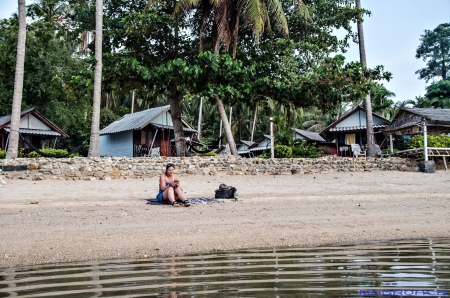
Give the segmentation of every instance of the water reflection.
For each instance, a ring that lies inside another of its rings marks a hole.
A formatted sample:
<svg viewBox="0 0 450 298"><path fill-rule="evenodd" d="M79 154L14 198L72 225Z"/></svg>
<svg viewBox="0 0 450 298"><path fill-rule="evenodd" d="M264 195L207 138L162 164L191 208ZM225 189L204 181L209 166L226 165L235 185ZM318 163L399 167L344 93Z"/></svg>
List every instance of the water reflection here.
<svg viewBox="0 0 450 298"><path fill-rule="evenodd" d="M370 296L389 297L412 296L443 297L450 288L450 239L424 239L426 240L381 242L352 246L315 247L311 248L282 248L262 250L246 250L216 254L182 257L162 258L128 261L79 263L0 269L0 297L171 297L352 297ZM421 291L412 293L403 291Z"/></svg>

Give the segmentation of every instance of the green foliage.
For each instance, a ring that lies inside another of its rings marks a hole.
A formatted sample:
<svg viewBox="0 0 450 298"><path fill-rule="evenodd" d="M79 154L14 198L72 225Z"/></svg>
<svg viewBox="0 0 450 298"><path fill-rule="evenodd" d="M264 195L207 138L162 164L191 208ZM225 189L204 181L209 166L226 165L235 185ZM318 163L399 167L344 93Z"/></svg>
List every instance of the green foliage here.
<svg viewBox="0 0 450 298"><path fill-rule="evenodd" d="M292 156L292 148L289 147L289 146L277 144L274 148L274 154L275 158L291 158Z"/></svg>
<svg viewBox="0 0 450 298"><path fill-rule="evenodd" d="M445 80L442 80L435 82L425 88L427 91L425 95L426 101L430 107L441 108L450 108L450 80L449 79Z"/></svg>
<svg viewBox="0 0 450 298"><path fill-rule="evenodd" d="M6 155L6 151L4 150L0 150L0 159L4 159Z"/></svg>
<svg viewBox="0 0 450 298"><path fill-rule="evenodd" d="M25 155L24 148L19 148L18 153L18 157L21 158L25 157Z"/></svg>
<svg viewBox="0 0 450 298"><path fill-rule="evenodd" d="M28 154L28 158L36 158L41 157L41 155L35 151L33 151Z"/></svg>
<svg viewBox="0 0 450 298"><path fill-rule="evenodd" d="M386 87L382 84L375 82L373 82L370 91L371 100L372 104L372 109L374 113L381 113L388 109L394 105L394 101L390 98L395 97L395 93L392 92L386 89Z"/></svg>
<svg viewBox="0 0 450 298"><path fill-rule="evenodd" d="M68 151L65 149L60 149L46 148L42 148L44 149L40 149L40 151L51 157L52 156L63 156L68 154ZM35 151L33 151L28 154L29 159L30 158L34 158L41 157L41 155Z"/></svg>
<svg viewBox="0 0 450 298"><path fill-rule="evenodd" d="M201 156L210 156L215 157L213 156L218 156L220 155L212 151L202 154L198 154Z"/></svg>
<svg viewBox="0 0 450 298"><path fill-rule="evenodd" d="M445 23L437 26L433 31L425 30L425 32L420 39L421 43L417 49L416 54L416 58L422 58L427 63L425 68L416 71L416 74L419 74L419 78L428 81L438 77L444 80L450 79L450 23Z"/></svg>
<svg viewBox="0 0 450 298"><path fill-rule="evenodd" d="M116 115L113 111L107 108L102 108L100 112L100 129L102 129L109 125L113 122L120 118L120 116Z"/></svg>
<svg viewBox="0 0 450 298"><path fill-rule="evenodd" d="M450 148L450 136L443 134L439 135L427 135L427 146L430 147L446 148ZM423 148L424 144L423 143L424 139L423 135L415 135L415 136L411 138L408 140L406 145L408 149Z"/></svg>
<svg viewBox="0 0 450 298"><path fill-rule="evenodd" d="M316 158L320 156L321 156L320 151L314 144L309 144L305 141L302 141L293 146L292 151L293 157L300 158Z"/></svg>

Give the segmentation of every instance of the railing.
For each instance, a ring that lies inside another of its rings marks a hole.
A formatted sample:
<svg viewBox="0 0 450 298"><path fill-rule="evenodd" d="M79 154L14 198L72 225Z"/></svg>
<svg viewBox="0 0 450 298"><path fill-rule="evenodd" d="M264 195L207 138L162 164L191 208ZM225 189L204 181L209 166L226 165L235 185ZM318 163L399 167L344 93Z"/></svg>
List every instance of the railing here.
<svg viewBox="0 0 450 298"><path fill-rule="evenodd" d="M428 147L427 150L428 156L450 156L450 148L429 147ZM397 152L390 154L390 156L397 155L417 155L425 153L423 148L416 148L414 149L409 149Z"/></svg>
<svg viewBox="0 0 450 298"><path fill-rule="evenodd" d="M445 170L449 169L447 168L446 157L450 156L450 148L429 147L427 147L427 155L431 157L442 157L444 162ZM414 156L424 154L424 148L417 148L413 149L410 149L397 152L391 154L388 156L398 155L402 155L407 156L411 155Z"/></svg>

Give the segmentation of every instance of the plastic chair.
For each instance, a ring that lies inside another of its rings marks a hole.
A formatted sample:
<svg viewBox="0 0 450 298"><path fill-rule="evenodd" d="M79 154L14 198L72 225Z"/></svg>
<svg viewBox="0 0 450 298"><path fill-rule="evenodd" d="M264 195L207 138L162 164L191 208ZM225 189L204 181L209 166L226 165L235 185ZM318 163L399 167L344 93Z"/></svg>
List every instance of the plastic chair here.
<svg viewBox="0 0 450 298"><path fill-rule="evenodd" d="M160 147L154 147L156 148L152 148L150 152L150 156L153 157L159 157L160 155Z"/></svg>
<svg viewBox="0 0 450 298"><path fill-rule="evenodd" d="M361 148L359 144L351 144L351 149L354 157L358 158L361 154L361 156L366 156L366 152L365 150L361 150Z"/></svg>

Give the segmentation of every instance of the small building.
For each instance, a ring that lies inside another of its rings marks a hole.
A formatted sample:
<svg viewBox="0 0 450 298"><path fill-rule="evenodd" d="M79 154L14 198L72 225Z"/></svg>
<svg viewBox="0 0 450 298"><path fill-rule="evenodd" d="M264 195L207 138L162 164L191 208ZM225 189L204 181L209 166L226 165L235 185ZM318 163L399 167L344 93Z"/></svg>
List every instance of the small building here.
<svg viewBox="0 0 450 298"><path fill-rule="evenodd" d="M250 152L251 156L257 156L263 154L264 150L269 149L271 149L271 136L269 135L264 135L257 140L250 146L248 148ZM270 152L269 155L270 157Z"/></svg>
<svg viewBox="0 0 450 298"><path fill-rule="evenodd" d="M352 156L350 144L358 144L362 147L365 147L367 142L366 111L362 107L358 106L339 119L334 122L324 129L321 133L328 140L334 143L334 146L329 147L330 152L339 156ZM375 141L381 148L386 148L385 135L382 133L385 128L389 126L390 121L372 112L373 120L373 126Z"/></svg>
<svg viewBox="0 0 450 298"><path fill-rule="evenodd" d="M242 140L237 144L237 150L239 155L243 157L252 157L254 156L250 153L250 149L249 149L254 143L255 142Z"/></svg>
<svg viewBox="0 0 450 298"><path fill-rule="evenodd" d="M55 144L58 138L66 138L69 136L49 120L33 108L21 111L21 115L19 129L19 150L22 149L25 155L34 150L32 146L40 150L46 140L49 148L51 144ZM7 150L9 139L11 120L11 115L7 115L5 116L0 116L0 149Z"/></svg>
<svg viewBox="0 0 450 298"><path fill-rule="evenodd" d="M400 108L388 127L384 129L384 132L399 135L411 135L418 134L423 132L423 124L425 123L427 127L427 134L433 134L450 133L450 109L419 108Z"/></svg>
<svg viewBox="0 0 450 298"><path fill-rule="evenodd" d="M447 134L450 135L450 109L418 108L400 108L391 123L384 131L390 138L390 152L393 153L394 149L393 143L394 145L393 135L402 136L404 144L413 135L420 134L424 134L424 140L428 139L427 135ZM426 162L428 160L428 156L439 156L443 157L443 161L446 169L447 169L446 156L450 156L450 148L438 148L436 147L428 148L428 144L424 141L424 150L423 154ZM409 154L411 150L404 150Z"/></svg>
<svg viewBox="0 0 450 298"><path fill-rule="evenodd" d="M159 148L158 154L164 156L176 156L175 146L173 124L170 112L170 105L153 108L138 112L125 115L100 131L100 142L99 147L101 156L117 156L134 157L143 156L149 154L152 149ZM197 131L190 126L186 121L182 120L184 133L186 138L196 139L196 135Z"/></svg>
<svg viewBox="0 0 450 298"><path fill-rule="evenodd" d="M292 129L294 133L294 139L300 139L305 141L309 143L315 143L313 142L320 143L325 143L326 141L320 134L316 132L312 132L298 129L294 128L292 128Z"/></svg>

